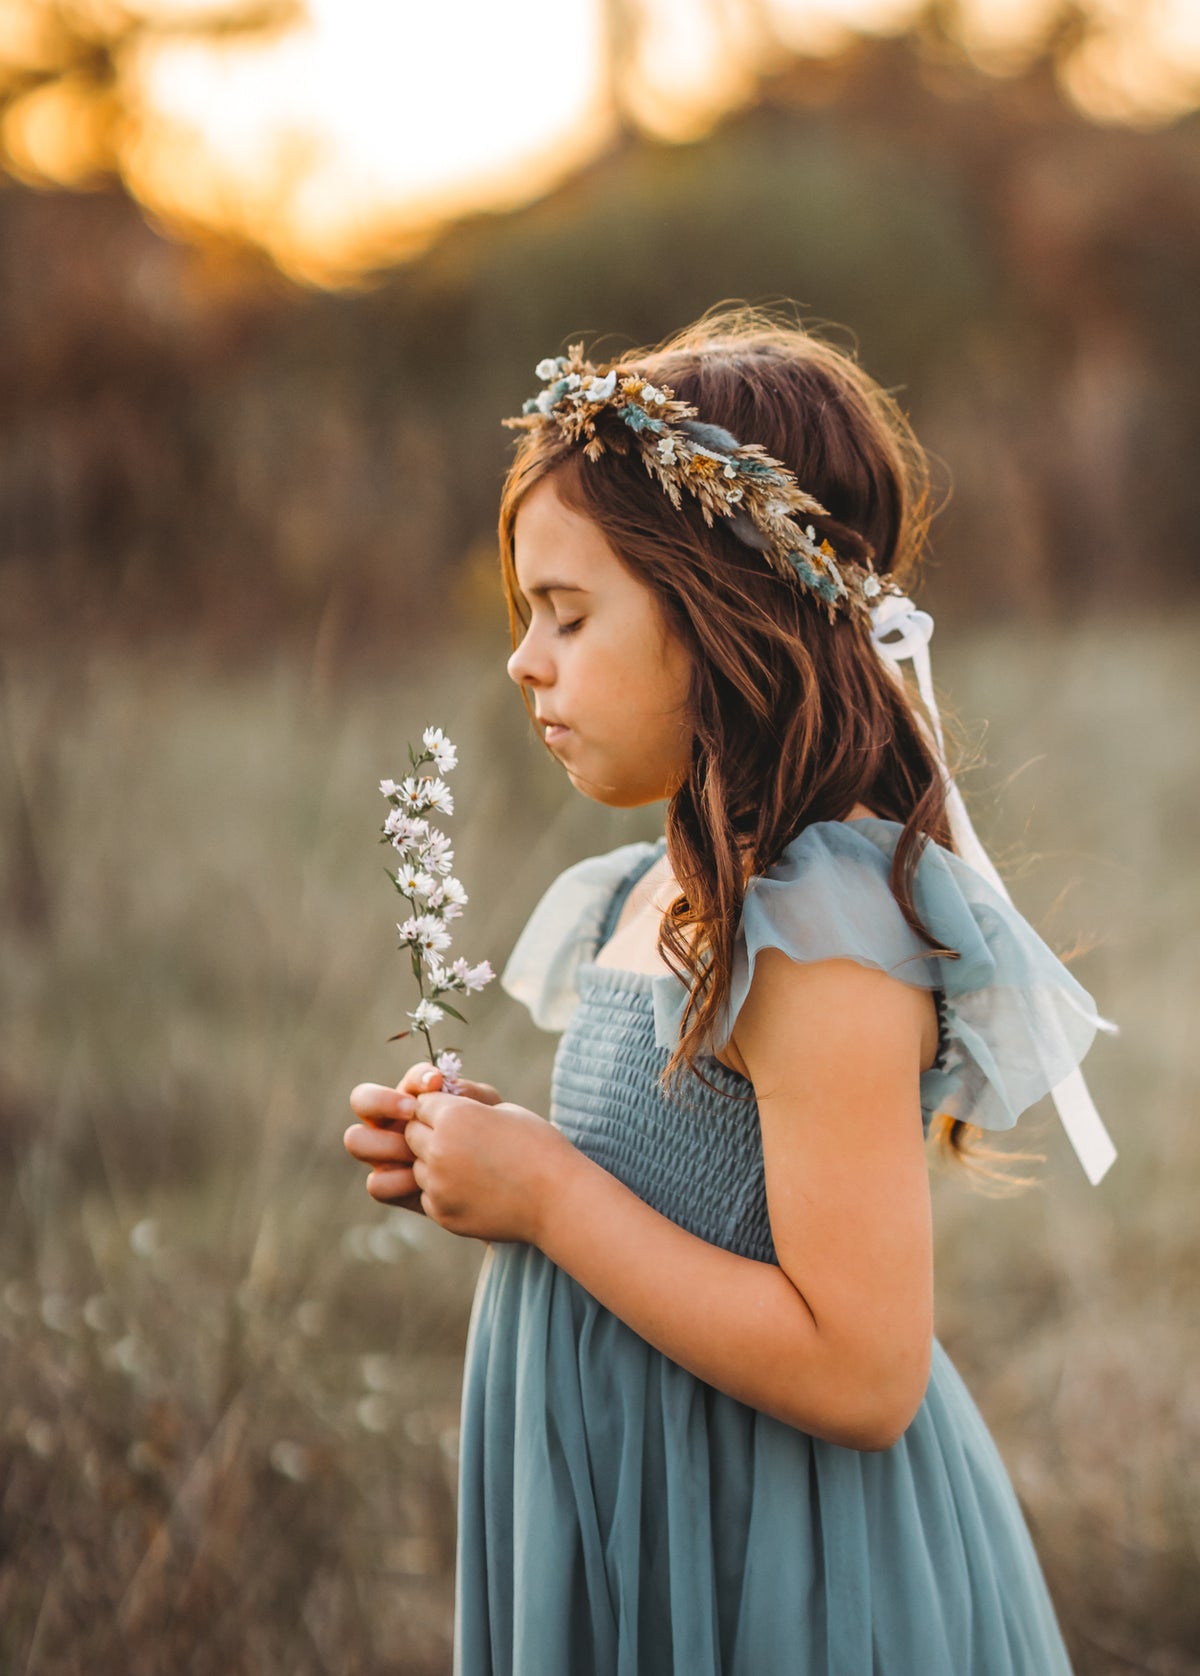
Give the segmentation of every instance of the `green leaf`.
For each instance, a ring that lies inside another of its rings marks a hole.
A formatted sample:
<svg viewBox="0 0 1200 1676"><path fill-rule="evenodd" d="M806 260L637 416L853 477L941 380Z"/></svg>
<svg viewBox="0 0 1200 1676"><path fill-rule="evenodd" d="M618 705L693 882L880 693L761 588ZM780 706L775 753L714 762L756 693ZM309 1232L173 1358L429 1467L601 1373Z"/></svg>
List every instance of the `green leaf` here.
<svg viewBox="0 0 1200 1676"><path fill-rule="evenodd" d="M464 1024L468 1022L466 1018L452 1006L443 999L439 998L437 1004L448 1014Z"/></svg>

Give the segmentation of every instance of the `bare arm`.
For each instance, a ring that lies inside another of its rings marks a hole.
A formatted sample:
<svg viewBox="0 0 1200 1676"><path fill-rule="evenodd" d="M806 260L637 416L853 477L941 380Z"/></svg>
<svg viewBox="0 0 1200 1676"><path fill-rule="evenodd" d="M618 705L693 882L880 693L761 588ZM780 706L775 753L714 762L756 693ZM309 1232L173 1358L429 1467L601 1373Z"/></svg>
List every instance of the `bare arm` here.
<svg viewBox="0 0 1200 1676"><path fill-rule="evenodd" d="M931 1003L928 994L845 960L801 966L770 949L759 954L753 989L739 1016L733 1047L756 1089L762 1130L768 1203L779 1267L740 1257L684 1231L575 1149L561 1149L544 1198L535 1241L547 1256L656 1348L706 1382L753 1407L831 1442L862 1449L887 1448L908 1426L926 1390L932 1339L932 1249L928 1181L918 1097L922 1037Z"/></svg>

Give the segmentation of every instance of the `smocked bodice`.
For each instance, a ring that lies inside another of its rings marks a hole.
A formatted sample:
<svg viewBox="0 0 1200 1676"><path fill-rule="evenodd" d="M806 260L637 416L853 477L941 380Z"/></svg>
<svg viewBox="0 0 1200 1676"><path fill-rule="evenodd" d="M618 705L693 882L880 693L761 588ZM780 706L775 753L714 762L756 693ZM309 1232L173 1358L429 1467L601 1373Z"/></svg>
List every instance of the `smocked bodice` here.
<svg viewBox="0 0 1200 1676"><path fill-rule="evenodd" d="M711 1243L761 1261L776 1262L766 1205L763 1155L757 1105L751 1084L711 1056L699 1061L712 1089L684 1069L676 1080L674 1101L657 1082L670 1054L656 1044L652 975L589 964L577 968L580 1002L564 1032L555 1063L550 1118L579 1149L673 1221Z"/></svg>

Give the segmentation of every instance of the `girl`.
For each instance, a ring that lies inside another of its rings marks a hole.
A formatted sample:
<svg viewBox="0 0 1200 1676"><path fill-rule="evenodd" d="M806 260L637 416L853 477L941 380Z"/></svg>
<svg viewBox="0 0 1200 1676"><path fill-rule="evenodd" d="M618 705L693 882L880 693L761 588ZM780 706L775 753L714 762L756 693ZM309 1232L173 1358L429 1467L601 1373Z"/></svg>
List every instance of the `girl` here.
<svg viewBox="0 0 1200 1676"><path fill-rule="evenodd" d="M653 350L597 370L581 349L538 364L545 388L512 423L525 431L502 495L499 545L516 646L508 666L550 750L583 795L616 808L667 800L664 835L574 865L552 884L519 939L502 979L542 1027L561 1031L548 1122L474 1082L449 1095L428 1065L414 1065L397 1090L360 1084L346 1141L376 1199L421 1211L454 1233L489 1242L470 1321L462 1407L454 1670L463 1676L1055 1676L1069 1663L1015 1492L976 1407L935 1337L926 1138L934 1128L954 1155L1055 1087L1095 1179L1108 1144L1075 1069L1101 1023L1089 998L1012 906L977 844L945 771L931 683L922 669L927 721L897 674L899 653L922 653L930 622L899 593L926 529L926 473L904 419L854 363L793 325L726 308Z"/></svg>

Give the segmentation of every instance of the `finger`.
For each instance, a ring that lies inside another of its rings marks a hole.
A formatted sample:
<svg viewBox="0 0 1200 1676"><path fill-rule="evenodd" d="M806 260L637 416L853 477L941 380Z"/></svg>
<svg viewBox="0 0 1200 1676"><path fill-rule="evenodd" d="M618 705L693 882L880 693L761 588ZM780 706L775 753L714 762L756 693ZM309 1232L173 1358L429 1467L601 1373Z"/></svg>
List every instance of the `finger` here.
<svg viewBox="0 0 1200 1676"><path fill-rule="evenodd" d="M373 1170L367 1177L366 1186L368 1194L378 1202L391 1204L402 1203L415 1195L419 1197L420 1190L415 1181L411 1167Z"/></svg>
<svg viewBox="0 0 1200 1676"><path fill-rule="evenodd" d="M351 1091L349 1103L356 1116L366 1122L375 1124L402 1123L412 1116L412 1095L403 1093L394 1088L372 1083L360 1083Z"/></svg>
<svg viewBox="0 0 1200 1676"><path fill-rule="evenodd" d="M499 1103L500 1097L496 1089L490 1085L459 1078L457 1084L457 1092L480 1103L491 1105Z"/></svg>
<svg viewBox="0 0 1200 1676"><path fill-rule="evenodd" d="M416 1098L413 1119L418 1123L432 1127L438 1120L440 1113L448 1106L463 1096L457 1094L449 1095L436 1090L420 1093Z"/></svg>
<svg viewBox="0 0 1200 1676"><path fill-rule="evenodd" d="M415 1094L421 1090L423 1076L436 1069L430 1061L422 1061L410 1067L405 1073L398 1086L400 1091L410 1094Z"/></svg>
<svg viewBox="0 0 1200 1676"><path fill-rule="evenodd" d="M426 1061L412 1067L402 1080L400 1088L404 1093L415 1094L429 1090L441 1088L444 1084L444 1074L435 1066Z"/></svg>
<svg viewBox="0 0 1200 1676"><path fill-rule="evenodd" d="M352 1156L361 1162L371 1164L410 1164L414 1156L406 1140L403 1130L382 1130L369 1125L355 1124L346 1129L343 1139L345 1148Z"/></svg>
<svg viewBox="0 0 1200 1676"><path fill-rule="evenodd" d="M403 1137L413 1159L425 1156L431 1133L429 1126L421 1123L419 1119L413 1118L405 1127Z"/></svg>

